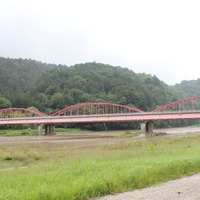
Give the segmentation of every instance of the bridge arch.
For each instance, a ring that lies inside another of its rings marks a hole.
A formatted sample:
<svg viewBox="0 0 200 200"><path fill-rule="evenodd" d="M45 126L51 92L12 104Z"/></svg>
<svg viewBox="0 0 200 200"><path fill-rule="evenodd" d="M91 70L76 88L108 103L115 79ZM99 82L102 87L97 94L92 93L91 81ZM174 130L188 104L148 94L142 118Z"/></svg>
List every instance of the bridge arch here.
<svg viewBox="0 0 200 200"><path fill-rule="evenodd" d="M178 105L182 105L180 104L184 105L182 107L186 109L184 103L191 101L192 103L192 105L191 110L195 110L195 105L194 101L200 99L200 96L196 96L196 97L187 98L185 99L173 102L160 107L152 111L153 112L157 112L165 110L164 111L167 109L172 108L175 110L179 110L180 109L176 106Z"/></svg>
<svg viewBox="0 0 200 200"><path fill-rule="evenodd" d="M0 118L11 118L26 117L33 117L37 116L41 117L48 116L48 115L39 111L35 110L28 109L22 108L8 108L4 109L0 109Z"/></svg>
<svg viewBox="0 0 200 200"><path fill-rule="evenodd" d="M103 103L97 102L99 103L86 103L75 105L68 107L67 107L52 114L52 116L69 115L88 115L103 114L107 114L124 113L141 112L145 112L139 109L123 105L108 103Z"/></svg>

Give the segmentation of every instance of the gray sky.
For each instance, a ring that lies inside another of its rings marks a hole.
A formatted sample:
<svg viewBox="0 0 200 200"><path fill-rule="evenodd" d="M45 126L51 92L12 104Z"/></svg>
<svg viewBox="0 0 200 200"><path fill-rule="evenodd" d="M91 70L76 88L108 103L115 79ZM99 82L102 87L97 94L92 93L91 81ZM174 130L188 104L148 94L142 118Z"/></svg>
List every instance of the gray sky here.
<svg viewBox="0 0 200 200"><path fill-rule="evenodd" d="M142 72L154 75L168 84L174 84L182 81L200 78L200 0L0 0L0 56L14 58L29 58L48 63L71 65L94 61L115 66L127 67L137 73Z"/></svg>

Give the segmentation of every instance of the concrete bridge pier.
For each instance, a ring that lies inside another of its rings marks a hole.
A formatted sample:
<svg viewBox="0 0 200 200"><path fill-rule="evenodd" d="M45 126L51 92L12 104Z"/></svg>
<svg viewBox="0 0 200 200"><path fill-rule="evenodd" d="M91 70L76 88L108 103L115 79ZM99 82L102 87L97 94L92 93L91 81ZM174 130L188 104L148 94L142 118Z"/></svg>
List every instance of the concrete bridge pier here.
<svg viewBox="0 0 200 200"><path fill-rule="evenodd" d="M45 135L55 135L56 134L55 131L55 125L53 124L45 124Z"/></svg>
<svg viewBox="0 0 200 200"><path fill-rule="evenodd" d="M141 133L147 134L152 133L153 133L153 122L152 121L149 121L141 123Z"/></svg>
<svg viewBox="0 0 200 200"><path fill-rule="evenodd" d="M38 127L38 135L42 135L42 132L43 124L39 124Z"/></svg>

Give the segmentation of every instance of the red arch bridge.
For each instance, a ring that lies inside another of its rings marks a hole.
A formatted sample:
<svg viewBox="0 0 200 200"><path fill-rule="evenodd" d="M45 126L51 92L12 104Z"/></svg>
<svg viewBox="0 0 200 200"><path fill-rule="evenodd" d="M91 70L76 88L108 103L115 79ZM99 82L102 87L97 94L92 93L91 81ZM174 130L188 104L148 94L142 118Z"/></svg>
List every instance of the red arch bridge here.
<svg viewBox="0 0 200 200"><path fill-rule="evenodd" d="M144 132L153 132L153 121L162 120L179 120L196 119L200 119L200 110L198 110L198 104L200 108L200 96L199 96L176 101L158 108L150 112L146 112L139 109L127 106L117 104L107 103L88 103L80 104L68 107L58 111L51 115L48 115L39 111L22 108L8 108L0 110L0 125L21 124L39 124L38 129L40 135L41 133L43 123L45 126L45 134L55 134L55 130L54 125L57 123L80 123L103 122L117 122L138 121L142 122L141 125L141 130Z"/></svg>

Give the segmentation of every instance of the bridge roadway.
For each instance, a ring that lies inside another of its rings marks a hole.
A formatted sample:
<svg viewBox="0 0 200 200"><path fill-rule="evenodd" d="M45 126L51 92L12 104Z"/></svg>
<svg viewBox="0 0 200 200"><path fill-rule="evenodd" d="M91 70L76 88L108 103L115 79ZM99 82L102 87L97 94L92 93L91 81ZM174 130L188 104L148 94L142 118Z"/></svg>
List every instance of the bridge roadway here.
<svg viewBox="0 0 200 200"><path fill-rule="evenodd" d="M16 118L1 118L0 121L0 125L7 124L45 124L66 123L81 123L102 122L107 122L128 121L147 121L168 120L175 120L196 119L200 119L200 111L180 111L178 112L150 112L138 113L116 114L111 114L93 115L89 115L67 116L56 116L38 117Z"/></svg>

